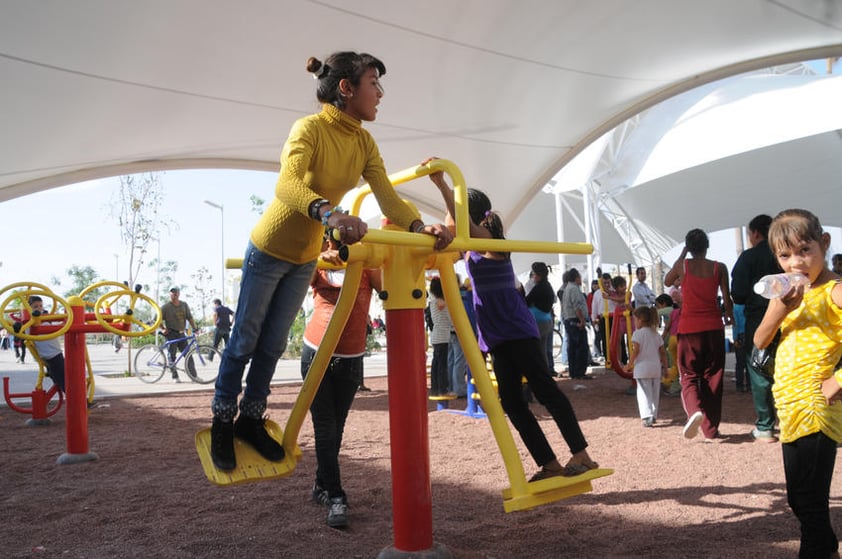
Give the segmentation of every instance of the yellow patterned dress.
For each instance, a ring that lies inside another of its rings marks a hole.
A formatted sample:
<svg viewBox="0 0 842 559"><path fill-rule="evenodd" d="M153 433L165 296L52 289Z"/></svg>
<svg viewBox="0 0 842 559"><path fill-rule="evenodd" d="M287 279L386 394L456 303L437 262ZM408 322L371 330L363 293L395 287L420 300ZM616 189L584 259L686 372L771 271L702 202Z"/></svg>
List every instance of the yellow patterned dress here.
<svg viewBox="0 0 842 559"><path fill-rule="evenodd" d="M822 382L833 374L834 368L842 356L842 310L831 300L831 292L840 281L830 281L825 284L807 291L800 306L788 314L781 326L781 340L776 354L773 393L780 423L780 439L782 443L788 443L820 431L838 443L842 441L842 401L828 405L822 392ZM842 370L837 377L842 384Z"/></svg>

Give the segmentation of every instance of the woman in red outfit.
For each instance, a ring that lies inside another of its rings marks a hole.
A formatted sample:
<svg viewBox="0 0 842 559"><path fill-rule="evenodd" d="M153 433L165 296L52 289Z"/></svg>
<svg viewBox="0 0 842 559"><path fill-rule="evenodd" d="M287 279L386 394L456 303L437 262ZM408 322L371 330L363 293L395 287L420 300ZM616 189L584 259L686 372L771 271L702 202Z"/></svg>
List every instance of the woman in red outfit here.
<svg viewBox="0 0 842 559"><path fill-rule="evenodd" d="M714 442L719 435L718 428L721 419L722 401L722 384L725 360L725 342L724 325L733 323L732 304L729 291L729 275L725 264L705 258L710 244L706 233L698 228L687 232L682 253L665 277L664 284L669 287L678 279L681 283L683 300L681 318L678 328L678 364L680 376L682 401L688 419L682 434L687 438L694 438L701 427L706 442ZM717 295L721 292L724 309L724 322ZM686 259L689 251L691 258Z"/></svg>

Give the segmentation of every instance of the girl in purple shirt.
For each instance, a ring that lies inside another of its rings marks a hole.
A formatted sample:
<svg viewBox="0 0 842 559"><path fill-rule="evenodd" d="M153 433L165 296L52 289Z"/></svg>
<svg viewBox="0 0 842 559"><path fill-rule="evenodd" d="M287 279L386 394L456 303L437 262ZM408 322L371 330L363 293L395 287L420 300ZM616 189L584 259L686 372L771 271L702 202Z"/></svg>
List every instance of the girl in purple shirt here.
<svg viewBox="0 0 842 559"><path fill-rule="evenodd" d="M502 406L536 463L541 468L529 481L535 481L555 476L576 476L598 467L587 452L587 443L579 425L571 404L550 375L540 342L537 324L522 295L517 291L514 272L508 253L468 251L465 255L466 267L473 286L473 300L477 322L480 349L490 353L498 384L498 390ZM548 410L558 426L573 456L564 467L560 464L545 435L522 395L521 376L525 376L534 395ZM468 200L471 237L504 239L500 216L491 211L491 202L482 191L468 189ZM454 228L455 205L452 191L444 180L442 171L430 174L430 178L443 195L448 211L445 222L449 227Z"/></svg>

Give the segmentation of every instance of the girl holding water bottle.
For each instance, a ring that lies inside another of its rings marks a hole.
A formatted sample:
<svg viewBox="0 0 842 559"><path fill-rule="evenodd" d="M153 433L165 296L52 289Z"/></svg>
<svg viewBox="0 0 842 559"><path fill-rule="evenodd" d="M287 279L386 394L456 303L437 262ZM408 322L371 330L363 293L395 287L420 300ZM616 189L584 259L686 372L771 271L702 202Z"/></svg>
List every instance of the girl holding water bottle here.
<svg viewBox="0 0 842 559"><path fill-rule="evenodd" d="M842 355L842 280L826 266L826 255L831 238L822 228L817 217L807 210L791 209L777 214L770 227L768 241L783 271L802 274L810 281L810 288L797 284L782 296L771 300L763 319L754 336L754 344L761 349L769 345L780 328L781 334L776 356L773 393L778 413L788 503L801 524L801 541L799 557L838 557L838 541L830 521L829 496L838 443L842 443L842 404L838 403L842 386L842 370L833 372Z"/></svg>

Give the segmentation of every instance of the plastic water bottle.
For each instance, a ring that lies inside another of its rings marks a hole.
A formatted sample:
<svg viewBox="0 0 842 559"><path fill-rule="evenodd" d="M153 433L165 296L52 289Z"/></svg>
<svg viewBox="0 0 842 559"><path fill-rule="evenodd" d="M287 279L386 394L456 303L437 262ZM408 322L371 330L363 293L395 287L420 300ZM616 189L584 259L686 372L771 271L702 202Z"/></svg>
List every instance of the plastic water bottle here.
<svg viewBox="0 0 842 559"><path fill-rule="evenodd" d="M754 286L754 292L768 299L778 298L789 292L793 288L802 285L806 288L809 288L810 282L808 277L799 273L782 273L763 276Z"/></svg>

